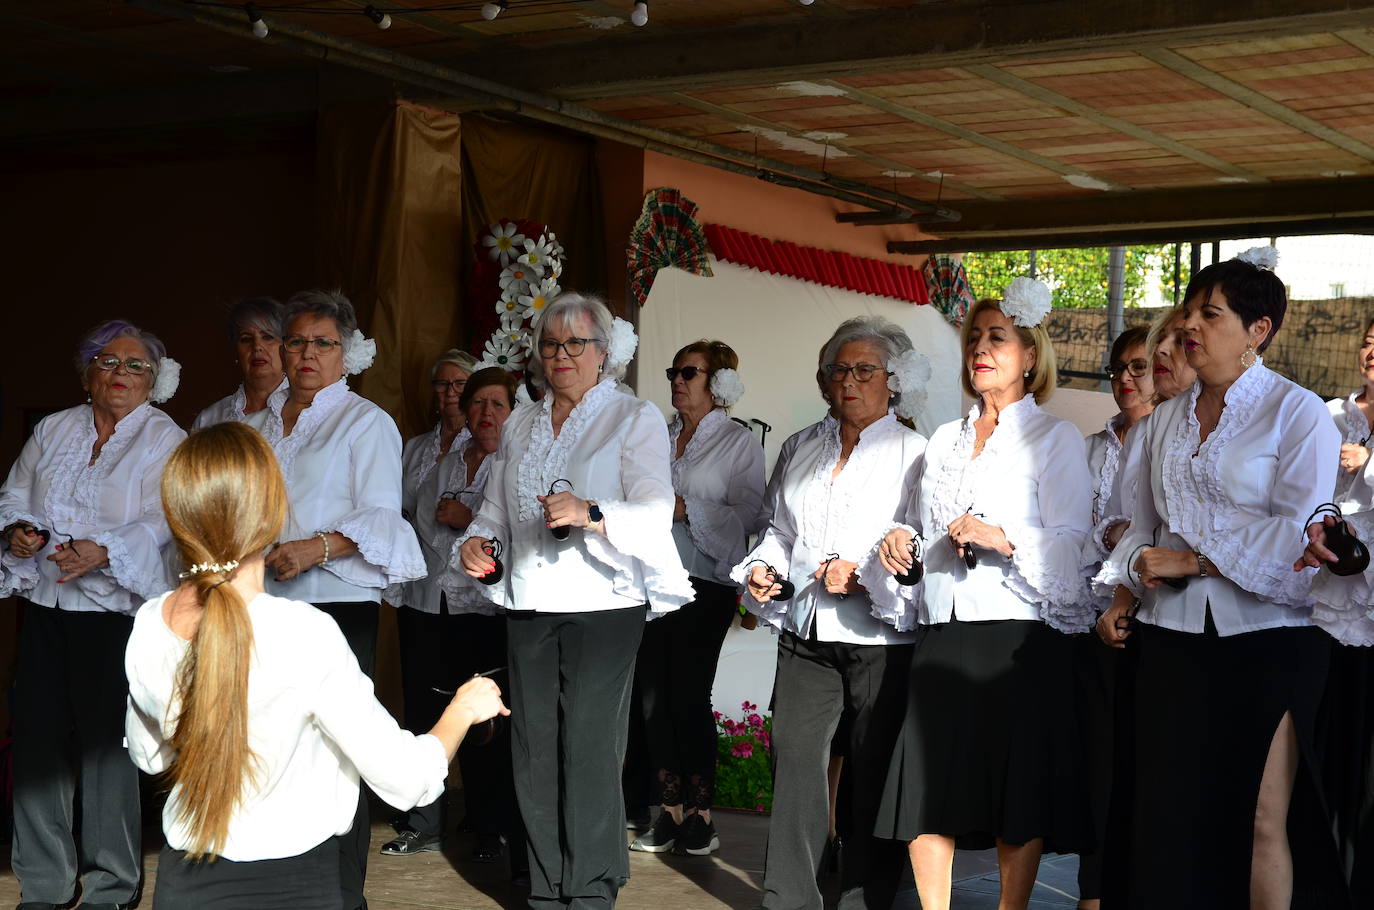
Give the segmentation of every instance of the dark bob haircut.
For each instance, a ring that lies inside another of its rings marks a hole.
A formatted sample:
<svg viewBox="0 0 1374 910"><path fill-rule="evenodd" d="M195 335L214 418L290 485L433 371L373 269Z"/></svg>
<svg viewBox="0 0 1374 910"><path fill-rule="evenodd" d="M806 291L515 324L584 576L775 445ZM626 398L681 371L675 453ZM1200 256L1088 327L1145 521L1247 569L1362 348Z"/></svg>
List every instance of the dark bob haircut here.
<svg viewBox="0 0 1374 910"><path fill-rule="evenodd" d="M1271 270L1259 267L1240 259L1234 258L1210 265L1196 273L1189 282L1184 297L1185 304L1201 293L1204 304L1218 288L1223 294L1230 307L1240 318L1243 325L1247 329L1262 317L1271 319L1271 330L1257 347L1258 353L1263 353L1277 334L1283 322L1288 302L1285 285Z"/></svg>

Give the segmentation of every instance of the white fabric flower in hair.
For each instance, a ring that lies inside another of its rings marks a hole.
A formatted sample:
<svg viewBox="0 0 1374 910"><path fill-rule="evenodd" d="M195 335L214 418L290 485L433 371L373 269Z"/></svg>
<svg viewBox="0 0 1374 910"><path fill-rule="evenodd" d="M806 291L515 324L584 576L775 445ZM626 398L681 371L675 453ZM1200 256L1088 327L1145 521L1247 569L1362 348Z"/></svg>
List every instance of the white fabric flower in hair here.
<svg viewBox="0 0 1374 910"><path fill-rule="evenodd" d="M890 359L887 368L890 374L888 378L888 388L897 393L899 397L896 403L896 411L899 417L914 419L924 407L927 399L927 391L932 375L932 365L926 356L914 349L902 353Z"/></svg>
<svg viewBox="0 0 1374 910"><path fill-rule="evenodd" d="M1000 309L1017 326L1029 328L1039 325L1052 309L1052 295L1049 287L1043 282L1027 277L1018 277L1011 282L1004 294Z"/></svg>
<svg viewBox="0 0 1374 910"><path fill-rule="evenodd" d="M614 317L611 332L611 337L608 341L606 366L608 370L621 368L628 364L633 357L637 348L638 339L633 327L630 323L619 317Z"/></svg>
<svg viewBox="0 0 1374 910"><path fill-rule="evenodd" d="M745 387L736 370L729 368L722 368L713 372L710 380L709 387L714 404L721 407L730 408L739 401L745 391Z"/></svg>
<svg viewBox="0 0 1374 910"><path fill-rule="evenodd" d="M520 234L516 225L512 222L501 224L494 224L489 227L489 234L482 238L482 244L489 248L489 255L492 260L498 262L504 269L518 254L519 250L525 239L524 235Z"/></svg>
<svg viewBox="0 0 1374 910"><path fill-rule="evenodd" d="M149 400L154 403L162 403L171 399L178 388L181 370L181 365L175 360L169 357L163 357L159 364L155 381L149 395Z"/></svg>
<svg viewBox="0 0 1374 910"><path fill-rule="evenodd" d="M1252 247L1233 258L1252 265L1258 268L1273 271L1276 267L1278 259L1278 251L1274 246L1265 246Z"/></svg>
<svg viewBox="0 0 1374 910"><path fill-rule="evenodd" d="M361 373L373 364L376 354L376 344L374 340L366 338L359 329L355 329L350 337L343 359L343 367L346 375L355 375Z"/></svg>

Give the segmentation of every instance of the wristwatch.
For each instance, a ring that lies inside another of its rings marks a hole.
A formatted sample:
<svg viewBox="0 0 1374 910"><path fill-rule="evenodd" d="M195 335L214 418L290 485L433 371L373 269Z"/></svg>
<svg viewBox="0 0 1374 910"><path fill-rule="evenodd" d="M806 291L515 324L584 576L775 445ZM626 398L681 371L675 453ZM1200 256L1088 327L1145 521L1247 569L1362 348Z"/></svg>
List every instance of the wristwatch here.
<svg viewBox="0 0 1374 910"><path fill-rule="evenodd" d="M1209 559L1199 551L1195 551L1195 555L1197 559L1199 568L1199 577L1204 578L1210 577L1214 571L1214 567Z"/></svg>
<svg viewBox="0 0 1374 910"><path fill-rule="evenodd" d="M598 505L592 501L588 501L588 527L600 523L603 519L603 514Z"/></svg>

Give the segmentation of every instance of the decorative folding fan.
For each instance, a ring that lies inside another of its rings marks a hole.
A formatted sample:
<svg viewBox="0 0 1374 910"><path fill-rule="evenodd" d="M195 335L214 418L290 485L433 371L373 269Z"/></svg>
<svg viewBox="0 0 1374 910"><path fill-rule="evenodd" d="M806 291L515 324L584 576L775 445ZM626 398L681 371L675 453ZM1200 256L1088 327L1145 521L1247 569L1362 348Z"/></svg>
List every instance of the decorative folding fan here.
<svg viewBox="0 0 1374 910"><path fill-rule="evenodd" d="M696 218L698 206L676 189L662 187L650 191L645 197L641 214L630 235L627 253L631 291L641 306L645 303L658 269L671 266L705 277L713 276L708 259L710 247Z"/></svg>
<svg viewBox="0 0 1374 910"><path fill-rule="evenodd" d="M962 325L970 307L974 302L974 297L962 262L947 254L934 254L929 257L923 269L926 279L931 303L935 305L952 325L958 327Z"/></svg>

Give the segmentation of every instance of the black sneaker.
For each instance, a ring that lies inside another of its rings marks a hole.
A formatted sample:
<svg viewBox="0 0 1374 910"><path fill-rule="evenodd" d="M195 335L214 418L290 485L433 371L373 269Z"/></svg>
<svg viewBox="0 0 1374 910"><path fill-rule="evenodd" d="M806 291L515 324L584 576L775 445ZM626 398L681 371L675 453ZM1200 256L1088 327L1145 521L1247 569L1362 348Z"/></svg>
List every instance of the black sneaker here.
<svg viewBox="0 0 1374 910"><path fill-rule="evenodd" d="M712 822L708 822L699 814L692 814L685 818L677 837L674 852L680 855L706 856L717 851L720 846L719 838Z"/></svg>
<svg viewBox="0 0 1374 910"><path fill-rule="evenodd" d="M635 839L630 846L631 850L640 852L657 853L666 852L672 849L681 828L679 824L673 821L671 814L666 811L661 811L650 830Z"/></svg>
<svg viewBox="0 0 1374 910"><path fill-rule="evenodd" d="M379 852L383 855L412 855L421 852L432 852L441 850L441 837L437 835L425 835L411 829L407 829L400 832L397 837L383 845Z"/></svg>

